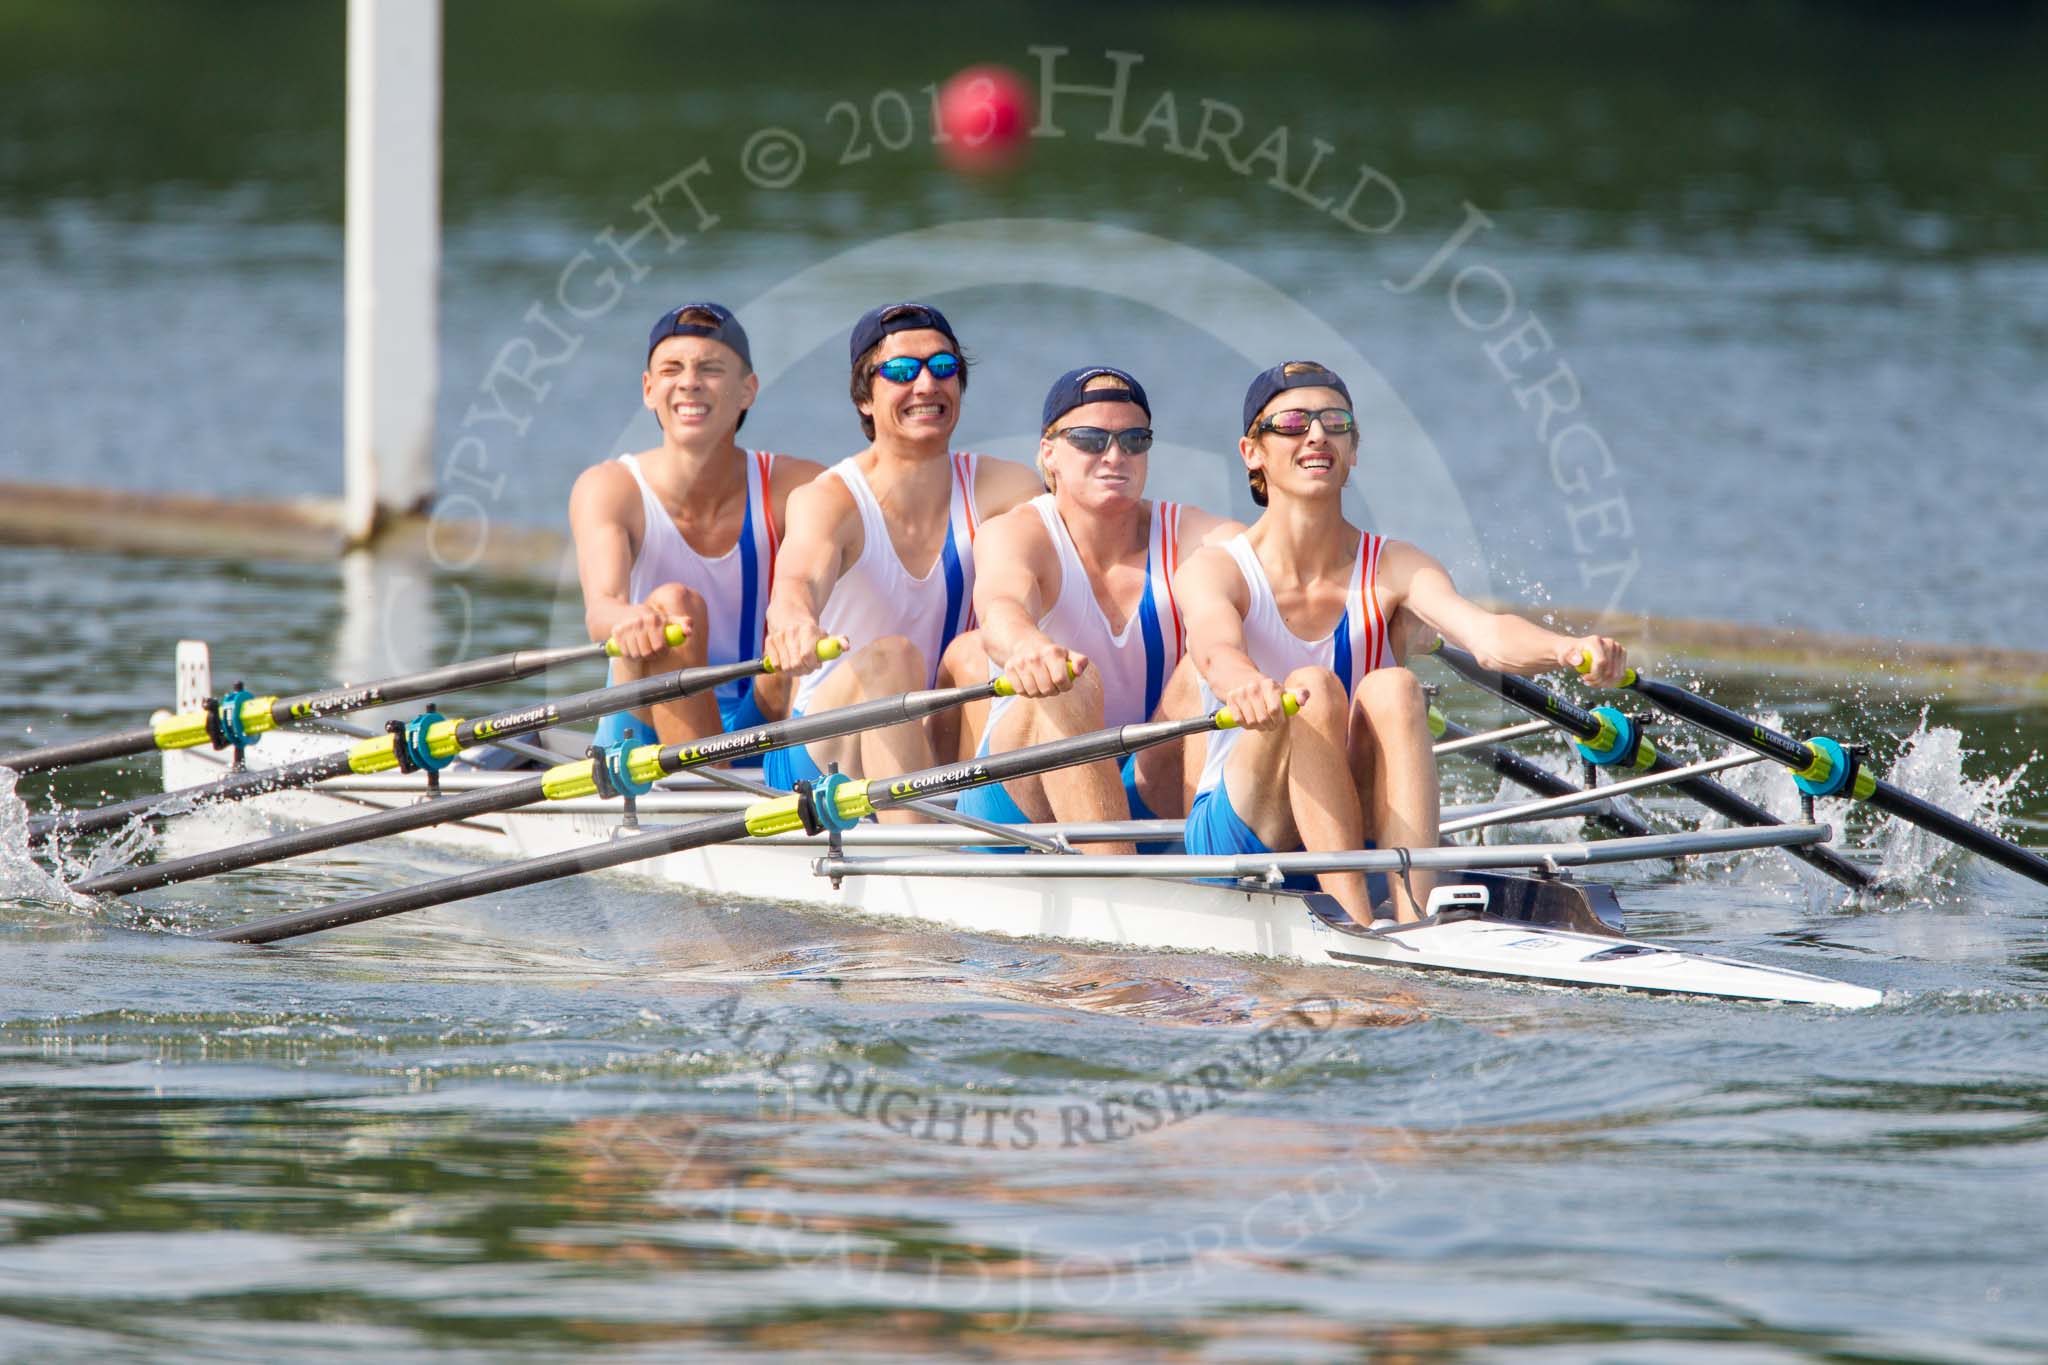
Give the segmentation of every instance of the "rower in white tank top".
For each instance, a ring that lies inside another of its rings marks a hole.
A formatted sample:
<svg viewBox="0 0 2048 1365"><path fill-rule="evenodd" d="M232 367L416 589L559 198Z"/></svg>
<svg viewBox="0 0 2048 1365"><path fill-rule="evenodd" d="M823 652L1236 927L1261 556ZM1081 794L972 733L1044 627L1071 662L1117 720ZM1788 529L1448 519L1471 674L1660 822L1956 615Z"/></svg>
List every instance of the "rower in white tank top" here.
<svg viewBox="0 0 2048 1365"><path fill-rule="evenodd" d="M862 555L837 580L819 616L819 626L825 635L846 637L857 646L900 635L922 650L928 671L924 687L934 686L940 657L953 638L971 627L974 574L972 547L978 524L973 495L979 456L965 452L950 453L952 480L949 527L937 557L922 575L913 575L898 556L881 508L859 467L858 457L849 457L824 471L845 485L862 518ZM804 715L811 696L840 663L836 658L801 677L790 712Z"/></svg>
<svg viewBox="0 0 2048 1365"><path fill-rule="evenodd" d="M707 663L717 665L760 657L764 615L779 540L769 502L774 454L749 450L746 461L746 503L740 533L733 547L721 555L707 558L689 545L647 480L635 454L618 456L640 490L644 528L629 578L629 600L641 603L659 586L673 581L695 590L703 600L710 618ZM599 728L599 743L611 744L628 737L635 743L655 743L651 729L625 712L603 718ZM731 730L751 690L750 679L721 685L716 694L726 729ZM756 714L744 723L760 723Z"/></svg>
<svg viewBox="0 0 2048 1365"><path fill-rule="evenodd" d="M1051 492L1028 502L1041 518L1059 560L1060 584L1056 599L1036 623L1039 630L1065 648L1087 657L1103 688L1104 726L1118 726L1152 720L1165 686L1185 651L1185 634L1171 590L1171 577L1179 562L1180 504L1160 501L1152 505L1145 587L1138 606L1119 631L1112 632ZM982 752L1001 717L1017 698L1006 696L994 700L983 728ZM991 662L991 678L1001 673Z"/></svg>
<svg viewBox="0 0 2048 1365"><path fill-rule="evenodd" d="M1247 584L1248 606L1243 622L1244 649L1254 665L1269 678L1283 679L1300 667L1318 667L1330 670L1343 684L1348 698L1366 672L1396 665L1388 624L1377 597L1377 570L1384 537L1362 531L1353 574L1346 595L1346 611L1329 634L1316 641L1304 641L1290 630L1278 609L1266 573L1246 535L1241 534L1223 543ZM1195 797L1223 786L1226 760L1243 732L1231 728L1208 735L1206 757ZM1213 711L1220 703L1205 679L1199 679L1202 708Z"/></svg>

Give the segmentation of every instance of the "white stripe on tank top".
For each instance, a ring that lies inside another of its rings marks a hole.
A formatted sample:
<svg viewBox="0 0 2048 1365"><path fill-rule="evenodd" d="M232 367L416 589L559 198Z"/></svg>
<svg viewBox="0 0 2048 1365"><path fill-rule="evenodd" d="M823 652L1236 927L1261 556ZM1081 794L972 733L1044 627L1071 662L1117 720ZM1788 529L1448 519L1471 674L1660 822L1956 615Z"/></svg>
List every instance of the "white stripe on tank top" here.
<svg viewBox="0 0 2048 1365"><path fill-rule="evenodd" d="M770 493L774 455L761 450L745 452L746 502L741 530L734 545L723 554L707 558L689 545L646 478L635 455L618 456L639 487L643 508L644 533L629 576L629 599L638 604L662 584L676 582L695 590L705 603L710 621L697 623L697 629L708 630L707 662L720 665L760 657L766 603L779 539L771 513ZM720 697L736 696L750 684L745 679L719 688Z"/></svg>
<svg viewBox="0 0 2048 1365"><path fill-rule="evenodd" d="M1184 632L1171 591L1171 576L1178 564L1179 503L1155 502L1151 510L1144 590L1121 631L1112 631L1051 493L1035 496L1028 505L1038 513L1056 550L1060 572L1059 588L1050 608L1038 619L1037 626L1053 642L1087 657L1104 690L1104 725L1117 726L1151 720L1165 686L1185 650ZM984 731L985 738L1015 698L993 700Z"/></svg>
<svg viewBox="0 0 2048 1365"><path fill-rule="evenodd" d="M948 530L938 553L922 575L913 575L900 561L879 503L859 467L857 456L844 459L824 472L845 484L862 520L863 548L860 557L839 577L819 616L822 633L847 637L853 649L893 636L904 636L924 653L927 670L925 687L934 685L941 654L954 637L972 627L973 544L977 523L972 490L980 456L956 451L948 456L952 474ZM791 713L805 715L812 695L841 661L828 661L799 681Z"/></svg>
<svg viewBox="0 0 2048 1365"><path fill-rule="evenodd" d="M1299 667L1318 667L1330 670L1342 681L1348 699L1366 672L1395 665L1388 626L1376 595L1377 566L1385 538L1363 531L1345 600L1347 609L1327 636L1308 642L1293 634L1278 610L1268 577L1244 533L1223 543L1246 581L1249 603L1243 624L1246 652L1261 673L1279 682ZM1196 791L1197 797L1221 785L1228 756L1242 732L1234 729L1210 733L1204 766ZM1220 703L1204 678L1199 680L1203 709L1214 710Z"/></svg>

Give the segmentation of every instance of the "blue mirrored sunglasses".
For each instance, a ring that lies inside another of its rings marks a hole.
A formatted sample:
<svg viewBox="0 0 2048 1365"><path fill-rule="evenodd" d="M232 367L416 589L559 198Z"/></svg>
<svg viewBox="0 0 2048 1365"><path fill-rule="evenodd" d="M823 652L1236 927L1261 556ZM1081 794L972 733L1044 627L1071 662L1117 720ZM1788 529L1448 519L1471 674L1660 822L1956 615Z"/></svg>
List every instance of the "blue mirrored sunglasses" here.
<svg viewBox="0 0 2048 1365"><path fill-rule="evenodd" d="M913 382L921 370L928 368L933 378L942 381L950 379L959 373L963 362L957 354L942 351L927 357L899 356L883 361L877 366L876 373L894 383L905 384Z"/></svg>

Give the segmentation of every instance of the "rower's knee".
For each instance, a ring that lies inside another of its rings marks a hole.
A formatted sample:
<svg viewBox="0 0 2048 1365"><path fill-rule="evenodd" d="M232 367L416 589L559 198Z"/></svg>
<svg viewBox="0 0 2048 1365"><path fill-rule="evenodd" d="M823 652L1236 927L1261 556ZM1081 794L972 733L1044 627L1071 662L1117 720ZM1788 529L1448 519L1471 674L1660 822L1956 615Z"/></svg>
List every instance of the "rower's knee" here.
<svg viewBox="0 0 2048 1365"><path fill-rule="evenodd" d="M1034 742L1080 734L1104 727L1105 695L1100 676L1092 669L1075 680L1066 692L1028 703Z"/></svg>
<svg viewBox="0 0 2048 1365"><path fill-rule="evenodd" d="M657 586L645 597L645 603L673 619L687 620L690 632L682 644L667 652L685 665L701 664L707 656L707 643L711 628L706 605L700 593L688 586L676 581Z"/></svg>
<svg viewBox="0 0 2048 1365"><path fill-rule="evenodd" d="M946 648L941 657L938 673L938 687L948 687L978 684L989 677L989 662L978 629L956 637Z"/></svg>
<svg viewBox="0 0 2048 1365"><path fill-rule="evenodd" d="M1318 667L1306 666L1291 671L1282 682L1283 688L1301 698L1300 709L1295 719L1297 723L1306 723L1325 733L1339 732L1348 719L1346 692L1342 684L1330 670Z"/></svg>
<svg viewBox="0 0 2048 1365"><path fill-rule="evenodd" d="M1383 731L1411 729L1426 723L1427 701L1421 682L1413 672L1405 667L1396 666L1373 670L1360 680L1353 697L1354 704L1373 728Z"/></svg>
<svg viewBox="0 0 2048 1365"><path fill-rule="evenodd" d="M906 637L897 635L877 639L857 652L859 672L871 696L920 689L927 685L926 659L923 651Z"/></svg>

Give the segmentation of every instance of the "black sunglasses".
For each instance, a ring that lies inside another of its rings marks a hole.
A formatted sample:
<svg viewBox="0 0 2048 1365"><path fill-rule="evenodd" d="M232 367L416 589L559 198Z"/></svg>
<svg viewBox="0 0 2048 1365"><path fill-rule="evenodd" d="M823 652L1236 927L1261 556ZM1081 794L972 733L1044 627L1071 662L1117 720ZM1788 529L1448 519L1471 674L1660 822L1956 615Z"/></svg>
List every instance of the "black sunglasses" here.
<svg viewBox="0 0 2048 1365"><path fill-rule="evenodd" d="M1279 411L1257 422L1253 428L1254 432L1273 432L1286 436L1302 436L1308 432L1313 422L1320 421L1326 434L1333 436L1348 434L1356 429L1357 422L1353 413L1346 409L1333 407L1319 410L1293 409Z"/></svg>
<svg viewBox="0 0 2048 1365"><path fill-rule="evenodd" d="M1148 427L1134 427L1115 432L1092 426L1075 426L1058 430L1054 434L1067 440L1074 448L1088 454L1097 455L1104 453L1113 439L1127 455L1138 456L1146 454L1153 444L1154 432Z"/></svg>

